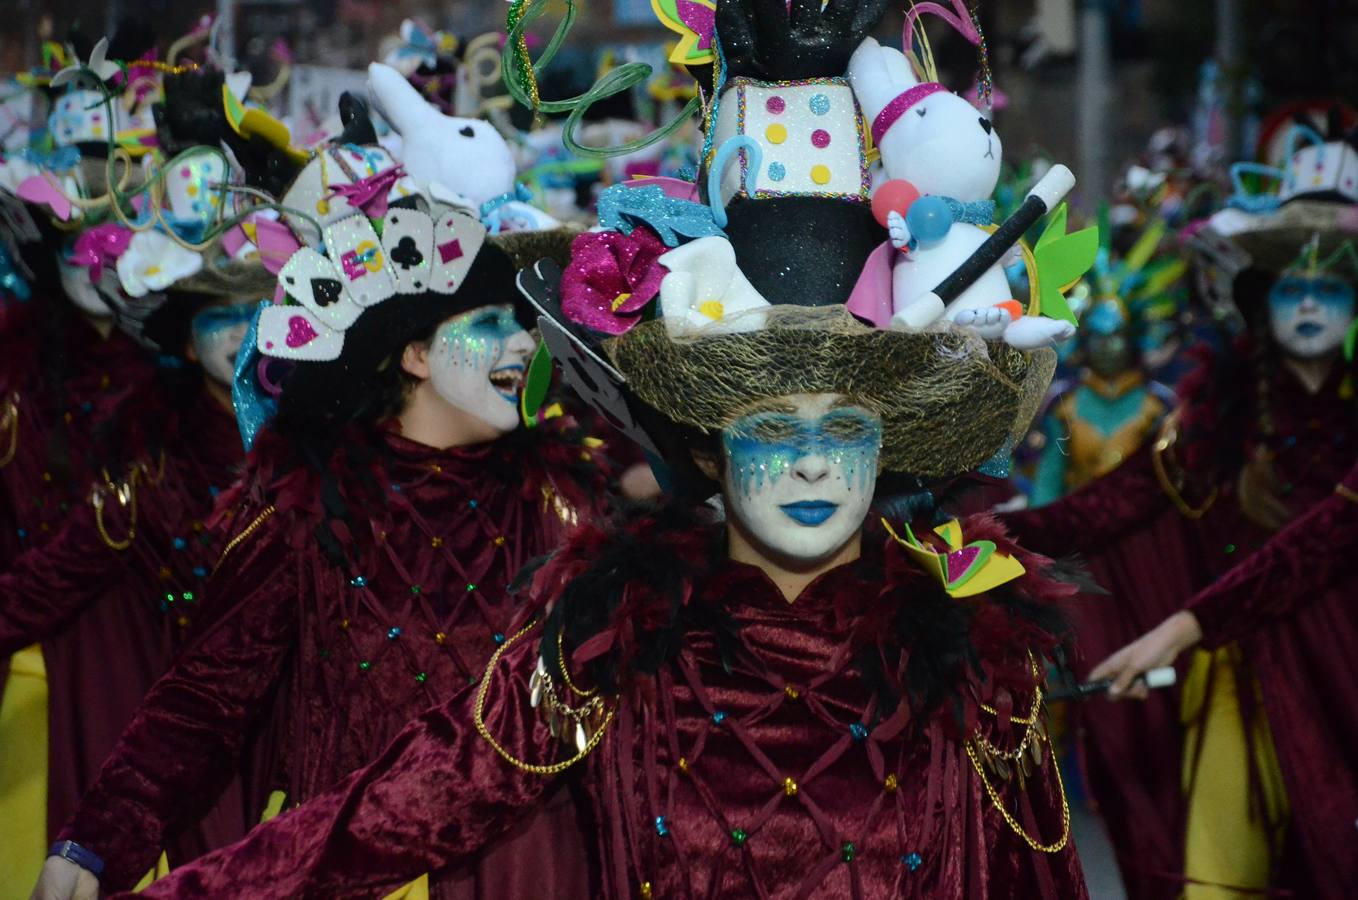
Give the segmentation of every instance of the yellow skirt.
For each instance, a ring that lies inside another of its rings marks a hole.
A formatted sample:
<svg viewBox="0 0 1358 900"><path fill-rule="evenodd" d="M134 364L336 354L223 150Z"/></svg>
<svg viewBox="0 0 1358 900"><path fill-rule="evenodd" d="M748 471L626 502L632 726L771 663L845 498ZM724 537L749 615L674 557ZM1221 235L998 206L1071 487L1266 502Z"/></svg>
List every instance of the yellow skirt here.
<svg viewBox="0 0 1358 900"><path fill-rule="evenodd" d="M0 900L26 900L38 878L47 850L48 721L48 687L41 647L35 644L16 653L10 659L9 674L0 699L0 871L5 877L0 880Z"/></svg>
<svg viewBox="0 0 1358 900"><path fill-rule="evenodd" d="M1183 895L1190 900L1233 900L1262 895L1270 882L1275 849L1281 846L1289 813L1286 792L1257 684L1237 685L1236 666L1241 659L1239 647L1232 645L1213 652L1196 651L1185 682L1181 709L1185 727L1184 788L1187 793L1188 815L1185 842L1185 875L1206 885L1188 884ZM1254 691L1256 715L1252 734L1247 737L1241 715L1239 693L1241 689ZM1262 789L1262 810L1258 798L1251 796L1249 766L1252 751ZM1209 885L1229 885L1243 891Z"/></svg>
<svg viewBox="0 0 1358 900"><path fill-rule="evenodd" d="M0 703L0 874L0 900L27 900L39 876L46 856L48 757L48 693L45 667L40 646L35 644L16 653L10 660L10 671ZM428 875L423 875L384 897L383 900L429 900ZM163 851L157 864L134 889L139 892L170 872L167 856ZM267 821L281 812L287 799L282 791L274 791L260 820Z"/></svg>

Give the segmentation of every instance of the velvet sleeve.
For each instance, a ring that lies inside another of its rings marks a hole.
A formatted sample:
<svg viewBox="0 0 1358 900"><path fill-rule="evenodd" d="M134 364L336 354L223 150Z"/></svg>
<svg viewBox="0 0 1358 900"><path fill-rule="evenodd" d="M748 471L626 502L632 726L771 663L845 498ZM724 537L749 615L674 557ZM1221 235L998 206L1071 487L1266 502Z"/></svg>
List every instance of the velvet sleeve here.
<svg viewBox="0 0 1358 900"><path fill-rule="evenodd" d="M1152 463L1151 449L1148 445L1115 470L1047 506L1005 514L1001 519L1024 546L1036 552L1059 557L1075 552L1088 552L1100 549L1165 508L1169 502L1156 477Z"/></svg>
<svg viewBox="0 0 1358 900"><path fill-rule="evenodd" d="M8 656L25 646L48 637L74 618L82 608L105 594L110 586L128 577L128 551L115 551L99 536L92 508L86 505L69 516L51 540L22 554L0 578L0 656ZM125 534L125 526L109 522L106 526L116 534Z"/></svg>
<svg viewBox="0 0 1358 900"><path fill-rule="evenodd" d="M107 865L101 882L107 890L128 889L154 865L166 838L191 825L207 812L234 774L247 730L279 676L297 639L296 563L263 533L239 549L207 584L208 603L228 605L212 625L188 647L152 689L59 837L76 841L101 856Z"/></svg>
<svg viewBox="0 0 1358 900"><path fill-rule="evenodd" d="M408 725L373 763L349 776L334 789L252 830L243 840L178 869L139 896L150 898L379 898L416 877L471 859L481 847L507 830L542 797L552 778L527 772L503 759L478 732L473 719L480 684L469 687ZM530 703L529 680L536 663L536 640L524 639L509 650L488 675L485 728L508 753L537 764L552 762L559 748Z"/></svg>
<svg viewBox="0 0 1358 900"><path fill-rule="evenodd" d="M1201 625L1203 647L1213 649L1243 637L1287 615L1322 593L1326 586L1352 581L1358 544L1358 466L1353 467L1333 493L1276 534L1267 543L1195 596L1188 607Z"/></svg>

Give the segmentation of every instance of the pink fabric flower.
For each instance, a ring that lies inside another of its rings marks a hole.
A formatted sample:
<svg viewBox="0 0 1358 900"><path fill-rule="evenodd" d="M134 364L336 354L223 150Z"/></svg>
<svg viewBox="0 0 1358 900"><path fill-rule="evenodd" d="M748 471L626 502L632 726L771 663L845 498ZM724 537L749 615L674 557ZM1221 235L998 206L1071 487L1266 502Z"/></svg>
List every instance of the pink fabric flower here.
<svg viewBox="0 0 1358 900"><path fill-rule="evenodd" d="M127 250L132 238L132 232L117 223L104 223L82 232L76 239L69 262L74 265L84 266L88 268L91 281L97 284L105 268L113 268L117 261Z"/></svg>
<svg viewBox="0 0 1358 900"><path fill-rule="evenodd" d="M331 196L339 196L371 218L381 218L385 216L389 206L389 195L398 180L406 174L403 166L399 165L348 184L333 185Z"/></svg>
<svg viewBox="0 0 1358 900"><path fill-rule="evenodd" d="M656 262L668 249L652 231L639 225L628 235L611 231L581 234L572 242L571 261L562 277L562 313L570 320L600 332L614 335L623 334L640 321L642 309L658 294L666 270Z"/></svg>

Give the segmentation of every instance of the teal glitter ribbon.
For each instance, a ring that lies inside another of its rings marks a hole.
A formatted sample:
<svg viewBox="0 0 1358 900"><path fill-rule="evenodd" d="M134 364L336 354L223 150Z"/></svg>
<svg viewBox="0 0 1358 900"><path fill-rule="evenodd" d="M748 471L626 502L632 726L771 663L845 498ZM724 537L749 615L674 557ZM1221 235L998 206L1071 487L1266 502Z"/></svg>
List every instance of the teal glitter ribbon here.
<svg viewBox="0 0 1358 900"><path fill-rule="evenodd" d="M499 208L511 202L530 202L532 198L532 192L522 184L516 184L513 190L501 194L482 203L479 209L479 218L490 234L497 234L501 233L502 223Z"/></svg>
<svg viewBox="0 0 1358 900"><path fill-rule="evenodd" d="M980 226L994 225L994 220L996 205L993 200L988 199L966 202L946 197L941 197L948 206L954 223L965 223Z"/></svg>

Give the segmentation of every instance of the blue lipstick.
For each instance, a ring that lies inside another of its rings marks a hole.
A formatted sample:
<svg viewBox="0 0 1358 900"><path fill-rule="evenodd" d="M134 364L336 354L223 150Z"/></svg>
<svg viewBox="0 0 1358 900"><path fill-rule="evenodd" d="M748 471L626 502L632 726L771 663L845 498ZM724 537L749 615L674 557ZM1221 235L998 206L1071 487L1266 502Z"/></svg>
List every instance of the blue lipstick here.
<svg viewBox="0 0 1358 900"><path fill-rule="evenodd" d="M826 501L799 501L799 502L781 505L780 509L793 520L804 526L815 527L821 525L831 517L838 508L838 504Z"/></svg>

